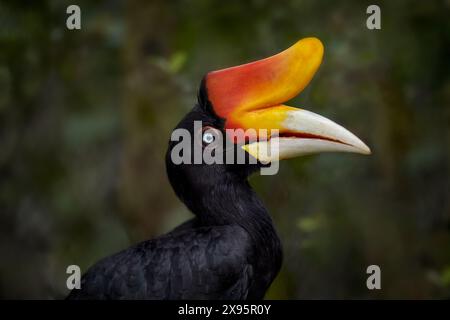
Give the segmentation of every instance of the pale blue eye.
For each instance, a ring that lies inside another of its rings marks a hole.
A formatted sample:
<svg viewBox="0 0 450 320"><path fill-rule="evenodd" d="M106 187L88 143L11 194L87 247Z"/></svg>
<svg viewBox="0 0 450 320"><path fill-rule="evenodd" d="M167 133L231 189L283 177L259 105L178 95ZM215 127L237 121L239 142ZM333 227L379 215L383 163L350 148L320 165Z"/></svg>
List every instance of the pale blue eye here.
<svg viewBox="0 0 450 320"><path fill-rule="evenodd" d="M214 140L214 135L210 132L205 132L203 135L203 142L207 144L209 144L213 142Z"/></svg>

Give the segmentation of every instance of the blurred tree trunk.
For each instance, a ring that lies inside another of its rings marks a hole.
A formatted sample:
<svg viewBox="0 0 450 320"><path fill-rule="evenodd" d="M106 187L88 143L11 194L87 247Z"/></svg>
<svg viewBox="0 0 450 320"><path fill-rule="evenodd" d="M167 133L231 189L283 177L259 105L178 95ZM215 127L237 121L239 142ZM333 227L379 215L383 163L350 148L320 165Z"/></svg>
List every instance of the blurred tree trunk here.
<svg viewBox="0 0 450 320"><path fill-rule="evenodd" d="M168 35L174 27L174 18L167 1L128 1L126 9L126 42L124 46L125 74L125 82L124 107L123 114L125 126L123 158L120 187L121 207L124 218L131 228L130 236L134 241L148 238L160 232L163 220L174 201L174 196L166 177L164 159L170 132L174 126L173 113L168 111L171 106L178 106L177 90L168 72L159 66L158 61L169 55L171 51Z"/></svg>

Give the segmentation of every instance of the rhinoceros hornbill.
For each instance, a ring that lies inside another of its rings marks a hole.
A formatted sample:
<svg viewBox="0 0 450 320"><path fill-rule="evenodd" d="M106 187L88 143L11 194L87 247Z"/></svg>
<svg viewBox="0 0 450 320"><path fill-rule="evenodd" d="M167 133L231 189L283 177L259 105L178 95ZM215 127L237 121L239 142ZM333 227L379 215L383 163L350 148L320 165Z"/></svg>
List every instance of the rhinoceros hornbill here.
<svg viewBox="0 0 450 320"><path fill-rule="evenodd" d="M201 139L191 139L187 148L178 152L183 159L192 160L195 147L203 150L215 144L212 154L223 160L232 151L239 155L239 150L246 155L244 161L216 161L212 163L174 160L173 152L179 145L176 139L171 139L166 157L167 174L175 193L194 214L194 218L162 236L140 243L100 261L90 268L82 278L81 289L73 289L67 298L74 299L262 299L279 270L282 259L281 245L269 214L247 181L249 174L273 161L312 153L336 151L370 154L369 148L353 134L330 120L311 112L281 104L297 95L309 83L322 61L323 44L317 38L304 38L279 54L259 61L208 73L202 80L196 105L181 121L175 129L181 129ZM271 152L259 152L273 141L277 141ZM276 134L259 134L264 128ZM196 121L201 121L201 126L196 127Z"/></svg>

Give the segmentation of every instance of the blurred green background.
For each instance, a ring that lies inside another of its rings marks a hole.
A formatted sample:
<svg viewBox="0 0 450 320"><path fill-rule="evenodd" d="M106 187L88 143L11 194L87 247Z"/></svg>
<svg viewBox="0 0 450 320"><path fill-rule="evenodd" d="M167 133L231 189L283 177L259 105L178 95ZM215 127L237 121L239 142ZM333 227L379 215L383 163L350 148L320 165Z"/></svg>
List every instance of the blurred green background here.
<svg viewBox="0 0 450 320"><path fill-rule="evenodd" d="M171 130L196 101L196 92L203 74L209 71L258 59L277 53L305 36L318 36L325 44L325 57L319 72L306 90L290 104L303 107L335 120L355 133L373 149L370 157L347 154L326 154L284 161L277 176L252 176L251 182L271 212L283 243L285 254L283 268L266 297L275 299L348 298L450 298L450 1L377 1L382 13L382 30L370 31L365 26L369 1L271 1L267 0L237 1L182 0L120 1L76 1L82 12L82 30L66 30L66 7L74 1L0 1L0 298L62 298L66 293L66 265L77 264L84 270L99 259L137 242L164 233L191 216L174 195L165 176L164 157ZM366 287L366 267L372 264L380 265L382 290L369 291Z"/></svg>

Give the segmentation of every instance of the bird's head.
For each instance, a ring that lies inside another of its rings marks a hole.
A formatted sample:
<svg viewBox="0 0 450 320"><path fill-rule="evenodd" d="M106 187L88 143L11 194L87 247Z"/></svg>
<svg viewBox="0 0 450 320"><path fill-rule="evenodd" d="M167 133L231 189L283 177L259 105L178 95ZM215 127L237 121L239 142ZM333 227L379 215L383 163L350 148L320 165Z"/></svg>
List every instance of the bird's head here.
<svg viewBox="0 0 450 320"><path fill-rule="evenodd" d="M198 105L180 122L172 135L166 161L170 180L178 196L187 192L197 192L219 185L222 179L245 177L256 168L269 164L275 161L321 152L351 152L365 154L370 154L370 150L359 138L343 127L324 117L309 111L284 105L284 103L299 94L308 84L321 64L324 49L322 43L316 38L304 38L284 51L268 58L242 65L208 73L202 81L199 93ZM194 153L213 156L215 161L206 161L201 155L195 162ZM245 159L244 164L236 162L241 155ZM189 141L183 131L191 136ZM180 147L180 143L184 143L184 147ZM227 156L233 151L232 157Z"/></svg>

